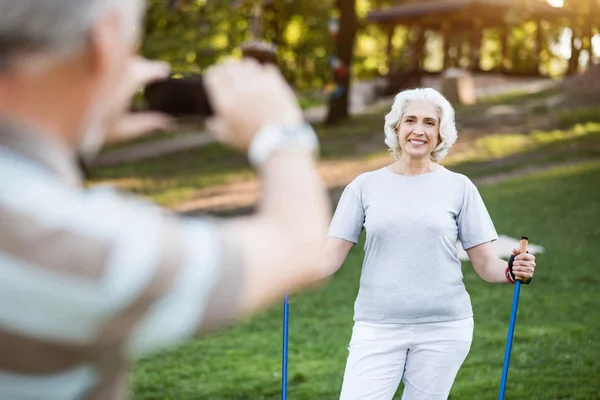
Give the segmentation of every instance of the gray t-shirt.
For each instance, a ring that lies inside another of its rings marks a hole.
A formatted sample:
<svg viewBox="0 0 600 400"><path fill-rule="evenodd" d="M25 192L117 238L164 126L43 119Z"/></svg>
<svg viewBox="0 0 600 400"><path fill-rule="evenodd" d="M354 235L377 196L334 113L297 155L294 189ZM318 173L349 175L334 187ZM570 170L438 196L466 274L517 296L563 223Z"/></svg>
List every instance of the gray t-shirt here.
<svg viewBox="0 0 600 400"><path fill-rule="evenodd" d="M359 291L355 304L354 321L386 323L418 323L453 320L472 317L472 309L469 296L462 281L461 261L457 257L456 243L459 238L465 250L498 238L495 228L476 186L465 176L441 167L430 173L413 176L405 176L393 173L386 167L378 170L361 174L345 188L339 202L327 235L357 243L364 226L366 232L365 255L362 268Z"/></svg>

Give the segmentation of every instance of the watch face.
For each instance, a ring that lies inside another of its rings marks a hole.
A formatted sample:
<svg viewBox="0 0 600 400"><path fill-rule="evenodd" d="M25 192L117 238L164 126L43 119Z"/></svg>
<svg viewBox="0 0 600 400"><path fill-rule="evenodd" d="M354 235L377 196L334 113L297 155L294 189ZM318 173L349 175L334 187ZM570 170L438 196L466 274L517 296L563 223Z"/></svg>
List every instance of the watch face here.
<svg viewBox="0 0 600 400"><path fill-rule="evenodd" d="M296 130L287 128L288 129L283 129L283 134L288 137L292 137L298 134Z"/></svg>
<svg viewBox="0 0 600 400"><path fill-rule="evenodd" d="M282 129L283 133L287 136L297 136L308 133L307 132L307 127L303 125L295 128L285 127L287 128Z"/></svg>

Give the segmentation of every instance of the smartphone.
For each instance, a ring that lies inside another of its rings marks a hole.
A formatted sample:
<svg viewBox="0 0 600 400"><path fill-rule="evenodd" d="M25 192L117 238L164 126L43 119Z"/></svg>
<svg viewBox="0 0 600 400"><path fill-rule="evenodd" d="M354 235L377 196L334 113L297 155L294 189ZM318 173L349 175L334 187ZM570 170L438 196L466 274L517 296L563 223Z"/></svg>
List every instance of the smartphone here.
<svg viewBox="0 0 600 400"><path fill-rule="evenodd" d="M144 90L144 98L147 110L161 112L169 115L175 118L199 118L213 116L213 109L211 105L204 86L202 75L190 75L182 77L172 77L154 82L146 86Z"/></svg>
<svg viewBox="0 0 600 400"><path fill-rule="evenodd" d="M152 83L146 87L143 94L147 109L151 111L158 111L169 115L177 119L184 118L203 118L213 116L213 110L203 84L203 76L199 74L197 75L190 75L179 78L172 77ZM277 65L277 59L274 45L260 41L250 41L242 46L242 51L243 57L253 58L262 64L272 64Z"/></svg>

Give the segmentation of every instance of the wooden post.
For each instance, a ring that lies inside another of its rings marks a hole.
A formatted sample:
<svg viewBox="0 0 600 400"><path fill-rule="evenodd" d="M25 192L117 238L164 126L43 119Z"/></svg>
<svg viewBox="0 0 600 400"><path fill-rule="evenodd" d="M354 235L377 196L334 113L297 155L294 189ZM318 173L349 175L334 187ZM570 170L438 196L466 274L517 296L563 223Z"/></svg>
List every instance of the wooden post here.
<svg viewBox="0 0 600 400"><path fill-rule="evenodd" d="M581 46L579 47L576 46L576 40L579 36L579 30L576 24L572 23L571 26L572 34L570 43L571 49L571 56L568 63L568 67L567 74L569 75L577 73L579 64L579 59L581 50Z"/></svg>
<svg viewBox="0 0 600 400"><path fill-rule="evenodd" d="M387 28L387 37L386 52L388 72L389 73L393 72L394 68L394 53L393 38L396 31L396 25L388 25Z"/></svg>
<svg viewBox="0 0 600 400"><path fill-rule="evenodd" d="M415 29L416 29L417 33L417 37L413 44L413 53L414 57L412 63L412 67L415 69L422 69L422 62L424 58L425 52L425 29L421 26L417 25Z"/></svg>
<svg viewBox="0 0 600 400"><path fill-rule="evenodd" d="M471 49L470 68L474 73L480 70L481 53L482 31L482 20L478 17L474 17L473 21L471 33L470 47Z"/></svg>
<svg viewBox="0 0 600 400"><path fill-rule="evenodd" d="M451 64L450 50L451 40L451 23L445 20L442 24L443 46L443 70L450 68Z"/></svg>
<svg viewBox="0 0 600 400"><path fill-rule="evenodd" d="M347 118L349 114L349 95L351 84L350 74L353 60L356 35L359 25L358 17L356 13L356 0L336 0L336 6L340 13L340 24L338 38L336 45L336 51L339 58L348 69L348 73L343 76L335 76L337 86L342 88L342 94L338 97L330 97L328 113L326 119L326 124L333 124Z"/></svg>
<svg viewBox="0 0 600 400"><path fill-rule="evenodd" d="M501 46L501 57L500 70L505 73L510 67L509 46L509 27L505 25L500 28Z"/></svg>
<svg viewBox="0 0 600 400"><path fill-rule="evenodd" d="M543 26L542 21L538 19L537 21L536 34L536 71L541 74L541 69L542 53L544 49L544 38L545 38Z"/></svg>
<svg viewBox="0 0 600 400"><path fill-rule="evenodd" d="M588 65L590 66L592 65L593 53L592 41L593 35L593 27L594 19L598 12L598 7L597 0L588 0L588 6L587 15L585 19L584 26L583 38L582 48L586 50L589 56Z"/></svg>
<svg viewBox="0 0 600 400"><path fill-rule="evenodd" d="M591 34L590 39L590 56L588 62L588 66L591 67L593 63L593 47L591 41L593 34L593 29L594 17L600 15L600 3L596 0L589 0L590 8L588 15L588 21L590 33ZM596 26L597 29L600 29L600 26Z"/></svg>

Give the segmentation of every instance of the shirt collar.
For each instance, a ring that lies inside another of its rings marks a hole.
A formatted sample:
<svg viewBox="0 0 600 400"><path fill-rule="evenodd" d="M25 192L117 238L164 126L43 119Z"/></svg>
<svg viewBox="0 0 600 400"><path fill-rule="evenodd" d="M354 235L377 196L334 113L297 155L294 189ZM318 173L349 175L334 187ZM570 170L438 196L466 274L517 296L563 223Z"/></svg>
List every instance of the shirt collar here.
<svg viewBox="0 0 600 400"><path fill-rule="evenodd" d="M59 177L63 181L70 185L79 186L83 185L83 172L81 166L75 153L57 140L53 139L51 136L35 130L28 126L10 121L0 120L0 147L6 148L31 162L35 163Z"/></svg>

